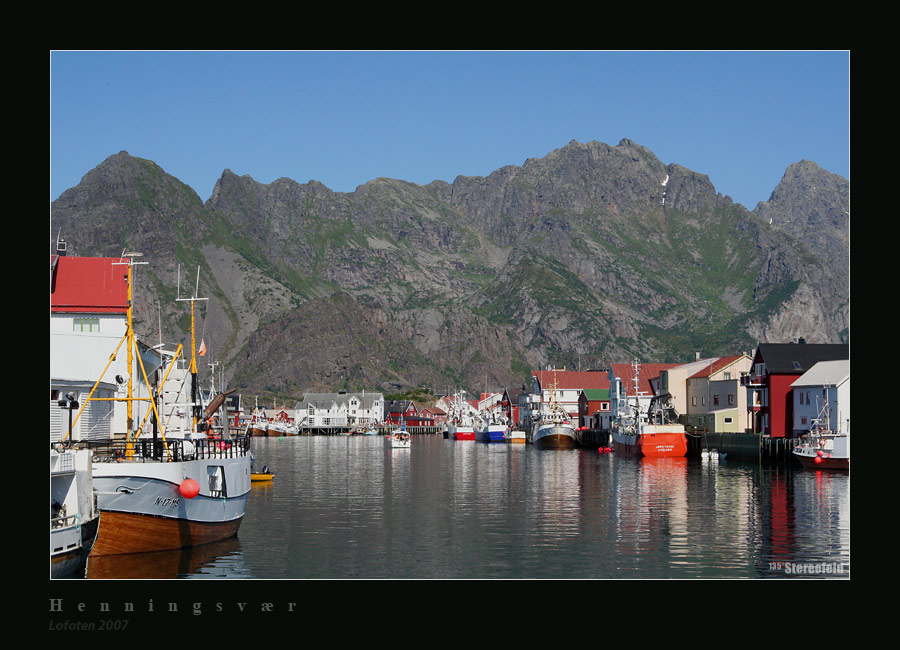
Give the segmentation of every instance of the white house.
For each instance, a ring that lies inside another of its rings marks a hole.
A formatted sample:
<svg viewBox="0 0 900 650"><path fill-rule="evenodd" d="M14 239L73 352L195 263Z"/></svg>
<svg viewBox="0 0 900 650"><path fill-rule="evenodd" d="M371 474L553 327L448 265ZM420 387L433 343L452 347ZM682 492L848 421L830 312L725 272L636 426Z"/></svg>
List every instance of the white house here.
<svg viewBox="0 0 900 650"><path fill-rule="evenodd" d="M54 419L60 414L59 399L70 393L80 406L84 405L93 385L99 380L103 381L94 397L125 398L127 393L126 383L129 373L126 345L122 342L125 334L128 293L125 260L118 258L91 258L50 255L50 329L51 439L54 435ZM120 433L126 430L126 402L92 403L86 406L75 427L80 439L97 438L101 431ZM154 381L153 373L160 363L159 355L145 346L139 346L139 353L150 380ZM149 395L140 370L132 378L134 397L145 397ZM110 359L121 342L122 347L111 363ZM137 403L135 421L137 421L142 407ZM92 420L91 424L80 422L81 418ZM66 414L65 431L69 427Z"/></svg>
<svg viewBox="0 0 900 650"><path fill-rule="evenodd" d="M792 383L793 405L793 434L797 436L809 431L815 419L822 418L821 424L842 433L850 433L850 359L832 361L820 361Z"/></svg>
<svg viewBox="0 0 900 650"><path fill-rule="evenodd" d="M300 427L350 427L381 422L384 417L384 394L371 392L348 392L342 391L337 393L306 393L302 402L295 407L296 421Z"/></svg>

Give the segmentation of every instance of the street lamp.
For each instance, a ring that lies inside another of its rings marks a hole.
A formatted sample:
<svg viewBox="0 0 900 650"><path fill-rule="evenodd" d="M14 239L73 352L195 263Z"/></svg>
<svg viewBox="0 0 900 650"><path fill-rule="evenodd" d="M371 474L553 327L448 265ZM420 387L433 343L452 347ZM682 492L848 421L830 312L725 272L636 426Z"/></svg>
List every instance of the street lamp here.
<svg viewBox="0 0 900 650"><path fill-rule="evenodd" d="M76 400L73 392L67 392L64 396L58 400L58 407L68 410L68 421L69 419L68 435L71 435L72 431L72 409L79 409L79 402Z"/></svg>

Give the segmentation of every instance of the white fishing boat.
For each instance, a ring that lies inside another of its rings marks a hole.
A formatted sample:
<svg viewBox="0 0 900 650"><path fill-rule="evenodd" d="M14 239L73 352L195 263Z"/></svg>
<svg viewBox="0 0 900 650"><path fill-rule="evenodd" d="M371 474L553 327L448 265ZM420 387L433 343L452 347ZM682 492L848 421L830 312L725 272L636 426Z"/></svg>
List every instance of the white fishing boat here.
<svg viewBox="0 0 900 650"><path fill-rule="evenodd" d="M62 578L74 576L83 571L97 536L100 518L93 492L91 453L88 449L74 449L58 443L50 448L50 578Z"/></svg>
<svg viewBox="0 0 900 650"><path fill-rule="evenodd" d="M163 364L157 371L157 389L152 399L133 397L131 377L140 372L150 386L139 352L135 356L138 367L129 373L127 382L128 424L124 438L90 443L93 454L92 473L101 519L100 530L91 555L107 555L176 549L218 541L236 535L241 524L251 487L250 436L212 435L207 423L210 419L200 403L194 335L194 304L199 298L185 298L191 305L192 353L189 367L183 367L187 360L181 357L182 345L171 356L164 355ZM132 324L132 269L129 259L127 265L128 303L126 333L122 341L138 350ZM133 403L141 401L150 407L139 424L132 416ZM151 416L155 424L149 434L146 425Z"/></svg>
<svg viewBox="0 0 900 650"><path fill-rule="evenodd" d="M540 448L567 449L581 447L581 438L569 415L559 403L556 394L556 388L555 383L550 387L548 401L543 405L534 425L531 443Z"/></svg>
<svg viewBox="0 0 900 650"><path fill-rule="evenodd" d="M834 430L831 426L829 405L826 391L823 406L818 415L812 422L812 426L808 433L803 435L793 450L793 455L805 468L849 471L850 465L850 433Z"/></svg>
<svg viewBox="0 0 900 650"><path fill-rule="evenodd" d="M475 440L475 415L473 407L465 401L465 391L460 391L455 394L454 399L446 425L447 427L447 438L456 440Z"/></svg>
<svg viewBox="0 0 900 650"><path fill-rule="evenodd" d="M263 410L259 408L257 403L252 411L247 427L247 435L254 437L265 437L267 433L268 422L264 414Z"/></svg>
<svg viewBox="0 0 900 650"><path fill-rule="evenodd" d="M505 418L491 411L487 410L479 414L474 423L474 431L476 440L487 442L504 442L508 429Z"/></svg>

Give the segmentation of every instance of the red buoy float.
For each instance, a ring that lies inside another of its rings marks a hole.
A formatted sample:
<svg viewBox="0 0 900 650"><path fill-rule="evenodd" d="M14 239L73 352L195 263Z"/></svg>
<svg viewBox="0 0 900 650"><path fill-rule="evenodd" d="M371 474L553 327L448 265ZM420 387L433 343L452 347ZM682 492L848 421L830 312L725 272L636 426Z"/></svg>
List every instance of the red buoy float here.
<svg viewBox="0 0 900 650"><path fill-rule="evenodd" d="M821 456L816 456L814 460L815 463L820 464L824 461L823 460Z"/></svg>
<svg viewBox="0 0 900 650"><path fill-rule="evenodd" d="M188 499L191 499L195 497L199 494L199 484L195 479L187 478L179 485L179 491L182 496Z"/></svg>

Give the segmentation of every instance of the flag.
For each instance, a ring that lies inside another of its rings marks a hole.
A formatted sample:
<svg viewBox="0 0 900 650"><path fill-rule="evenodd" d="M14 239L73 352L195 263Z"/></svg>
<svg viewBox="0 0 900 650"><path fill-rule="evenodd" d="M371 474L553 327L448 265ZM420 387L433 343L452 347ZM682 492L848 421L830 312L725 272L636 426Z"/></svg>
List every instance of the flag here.
<svg viewBox="0 0 900 650"><path fill-rule="evenodd" d="M202 357L203 356L205 356L206 352L205 340L201 339L201 344L198 350L198 355Z"/></svg>

